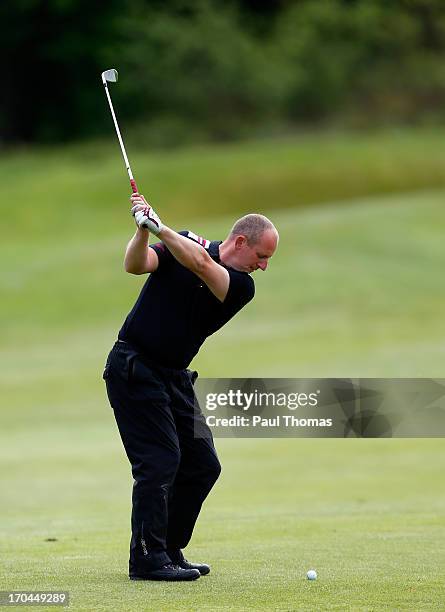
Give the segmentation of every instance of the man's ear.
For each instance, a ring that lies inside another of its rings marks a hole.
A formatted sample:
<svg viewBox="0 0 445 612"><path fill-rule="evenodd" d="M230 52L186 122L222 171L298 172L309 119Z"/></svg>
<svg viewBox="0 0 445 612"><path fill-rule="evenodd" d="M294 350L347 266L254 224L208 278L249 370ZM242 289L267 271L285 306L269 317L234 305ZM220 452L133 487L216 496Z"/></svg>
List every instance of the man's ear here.
<svg viewBox="0 0 445 612"><path fill-rule="evenodd" d="M247 240L245 236L241 235L240 235L236 237L235 242L235 249L239 250L240 249L245 245L247 244Z"/></svg>

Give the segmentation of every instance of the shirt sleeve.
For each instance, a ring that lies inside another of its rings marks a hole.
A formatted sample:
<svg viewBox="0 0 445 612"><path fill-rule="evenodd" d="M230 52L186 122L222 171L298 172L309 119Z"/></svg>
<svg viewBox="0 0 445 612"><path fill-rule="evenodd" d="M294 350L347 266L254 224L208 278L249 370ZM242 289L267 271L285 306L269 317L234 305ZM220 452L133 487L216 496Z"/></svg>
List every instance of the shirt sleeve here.
<svg viewBox="0 0 445 612"><path fill-rule="evenodd" d="M174 257L167 247L162 241L157 243L151 244L148 247L153 249L158 255L159 265L158 269L162 268L166 263L175 259ZM177 232L182 235L187 235L187 230L182 230L184 231Z"/></svg>
<svg viewBox="0 0 445 612"><path fill-rule="evenodd" d="M150 249L151 247L156 253L158 257L159 263L158 269L163 267L168 261L173 259L173 256L166 246L162 241L157 243L148 245Z"/></svg>
<svg viewBox="0 0 445 612"><path fill-rule="evenodd" d="M245 306L249 302L252 300L255 294L255 287L253 279L246 273L236 271L232 269L228 269L230 279L228 292L223 303L224 307L229 311L236 312Z"/></svg>

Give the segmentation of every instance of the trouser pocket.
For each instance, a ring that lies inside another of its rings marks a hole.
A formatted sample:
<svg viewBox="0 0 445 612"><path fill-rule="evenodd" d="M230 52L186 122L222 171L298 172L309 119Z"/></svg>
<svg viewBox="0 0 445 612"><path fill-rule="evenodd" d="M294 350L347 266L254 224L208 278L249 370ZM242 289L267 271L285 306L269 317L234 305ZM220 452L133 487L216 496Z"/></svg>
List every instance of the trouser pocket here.
<svg viewBox="0 0 445 612"><path fill-rule="evenodd" d="M198 372L187 369L186 368L185 372L188 378L192 385L194 385L198 377Z"/></svg>
<svg viewBox="0 0 445 612"><path fill-rule="evenodd" d="M131 382L133 371L133 363L138 354L134 349L125 348L122 344L116 343L113 347L108 356L103 373L102 377L106 380L110 378L112 372L127 383Z"/></svg>

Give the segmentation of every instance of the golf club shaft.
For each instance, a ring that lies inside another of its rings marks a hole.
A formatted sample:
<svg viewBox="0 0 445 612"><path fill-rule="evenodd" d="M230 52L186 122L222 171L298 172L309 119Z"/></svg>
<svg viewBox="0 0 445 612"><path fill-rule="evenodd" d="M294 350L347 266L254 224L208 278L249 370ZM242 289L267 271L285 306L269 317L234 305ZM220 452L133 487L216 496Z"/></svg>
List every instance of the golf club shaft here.
<svg viewBox="0 0 445 612"><path fill-rule="evenodd" d="M136 183L133 176L128 158L126 152L122 137L120 131L115 114L111 99L106 82L104 82L104 86L110 109L115 127L119 142L121 150L124 160L130 181L131 186L133 193L137 193L138 191Z"/></svg>

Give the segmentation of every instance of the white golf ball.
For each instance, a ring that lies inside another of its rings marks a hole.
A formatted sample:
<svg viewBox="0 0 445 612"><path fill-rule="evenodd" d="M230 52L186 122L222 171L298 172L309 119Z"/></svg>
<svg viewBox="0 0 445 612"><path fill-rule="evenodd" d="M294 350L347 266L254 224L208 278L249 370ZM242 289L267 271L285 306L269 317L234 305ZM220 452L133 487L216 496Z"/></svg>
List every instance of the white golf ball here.
<svg viewBox="0 0 445 612"><path fill-rule="evenodd" d="M314 570L309 570L307 573L307 579L310 580L316 580L317 578L317 572Z"/></svg>

